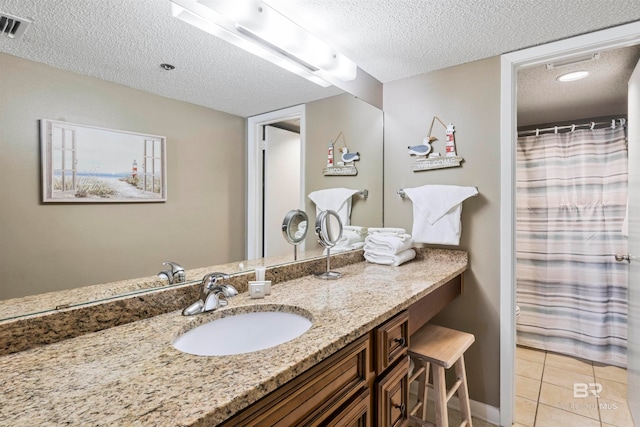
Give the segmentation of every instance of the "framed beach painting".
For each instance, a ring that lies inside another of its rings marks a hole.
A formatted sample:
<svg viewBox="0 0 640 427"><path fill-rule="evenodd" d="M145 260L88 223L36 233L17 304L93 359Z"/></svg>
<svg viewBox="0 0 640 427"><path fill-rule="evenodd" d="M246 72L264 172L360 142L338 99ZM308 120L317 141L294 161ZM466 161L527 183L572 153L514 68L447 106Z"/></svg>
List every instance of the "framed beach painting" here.
<svg viewBox="0 0 640 427"><path fill-rule="evenodd" d="M65 203L70 202L92 203L113 202L166 202L166 137L101 128L46 119L42 119L40 133L42 158L43 202Z"/></svg>

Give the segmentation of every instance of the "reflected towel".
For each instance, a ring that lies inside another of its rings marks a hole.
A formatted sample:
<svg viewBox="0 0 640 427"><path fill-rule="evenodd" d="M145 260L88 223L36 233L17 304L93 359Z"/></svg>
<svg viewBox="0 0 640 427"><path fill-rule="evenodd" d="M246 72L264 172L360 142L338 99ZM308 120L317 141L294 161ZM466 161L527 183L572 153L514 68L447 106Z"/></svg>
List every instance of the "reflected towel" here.
<svg viewBox="0 0 640 427"><path fill-rule="evenodd" d="M401 235L406 234L406 230L403 228L394 228L390 227L378 228L371 228L371 226L368 230L369 235L370 234L379 233L392 234L396 234Z"/></svg>
<svg viewBox="0 0 640 427"><path fill-rule="evenodd" d="M343 227L344 232L353 232L363 236L365 238L368 233L368 229L367 227L348 225L347 225Z"/></svg>
<svg viewBox="0 0 640 427"><path fill-rule="evenodd" d="M410 234L405 234L399 235L393 234L375 233L366 237L364 247L365 251L372 251L394 255L409 249L413 247L414 242Z"/></svg>
<svg viewBox="0 0 640 427"><path fill-rule="evenodd" d="M364 256L367 261L373 263L387 265L398 266L402 264L415 258L416 254L415 249L409 249L400 253L392 255L385 252L380 253L376 251L365 251Z"/></svg>
<svg viewBox="0 0 640 427"><path fill-rule="evenodd" d="M358 242L360 243L355 243L348 245L342 245L339 243L335 245L335 246L331 248L331 252L332 254L360 249L364 246L364 242ZM323 256L327 254L327 249L325 248L323 252Z"/></svg>
<svg viewBox="0 0 640 427"><path fill-rule="evenodd" d="M350 225L350 221L351 205L352 201L351 197L359 191L345 188L332 188L312 192L307 196L316 204L316 217L323 211L328 210L332 210L336 212L342 222L343 226Z"/></svg>
<svg viewBox="0 0 640 427"><path fill-rule="evenodd" d="M459 245L461 230L460 216L462 211L462 202L468 198L478 194L476 187L464 187L448 185L427 185L419 187L404 189L405 193L413 202L413 222L412 235L415 242L450 245Z"/></svg>
<svg viewBox="0 0 640 427"><path fill-rule="evenodd" d="M351 230L344 229L341 237L338 241L336 245L347 246L358 243L363 243L364 245L365 240L365 236Z"/></svg>

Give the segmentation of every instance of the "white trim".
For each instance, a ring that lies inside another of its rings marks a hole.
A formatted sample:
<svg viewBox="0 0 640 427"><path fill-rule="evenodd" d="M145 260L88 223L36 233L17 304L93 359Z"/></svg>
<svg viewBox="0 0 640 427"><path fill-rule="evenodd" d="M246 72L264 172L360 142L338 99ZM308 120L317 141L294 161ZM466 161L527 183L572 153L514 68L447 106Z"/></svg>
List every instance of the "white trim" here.
<svg viewBox="0 0 640 427"><path fill-rule="evenodd" d="M490 405L470 399L469 401L472 417L482 420L495 425L499 425L500 409ZM459 412L460 408L458 396L453 395L446 406Z"/></svg>
<svg viewBox="0 0 640 427"><path fill-rule="evenodd" d="M640 43L640 21L628 24L503 55L501 59L501 181L500 292L500 342L500 426L511 426L514 418L515 382L515 241L515 156L514 142L516 137L517 120L516 97L516 73L519 68L544 63L553 59L557 60L576 55L591 53L634 45Z"/></svg>
<svg viewBox="0 0 640 427"><path fill-rule="evenodd" d="M305 146L306 124L305 105L299 105L255 116L248 117L247 128L247 247L246 259L254 259L260 257L259 251L262 245L262 224L261 219L263 214L262 209L262 164L261 160L262 145L262 139L260 130L262 126L296 118L300 118L300 141L301 147L300 154L301 192L300 196L301 204L300 209L304 210L305 184Z"/></svg>

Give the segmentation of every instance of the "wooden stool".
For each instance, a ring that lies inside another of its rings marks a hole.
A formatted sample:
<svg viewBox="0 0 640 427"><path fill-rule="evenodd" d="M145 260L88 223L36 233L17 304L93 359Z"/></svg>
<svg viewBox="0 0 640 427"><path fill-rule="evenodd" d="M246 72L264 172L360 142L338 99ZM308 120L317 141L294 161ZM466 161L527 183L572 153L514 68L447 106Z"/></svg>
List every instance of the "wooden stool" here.
<svg viewBox="0 0 640 427"><path fill-rule="evenodd" d="M433 424L426 421L427 391L431 387L435 392L436 427L449 427L447 403L456 392L459 399L461 415L463 420L459 427L472 427L472 423L464 360L464 353L475 340L474 335L435 325L427 324L410 336L410 346L408 352L416 364L415 370L409 380L409 384L418 379L419 388L417 404L410 411L410 420L422 426L433 426ZM455 365L456 380L451 389L447 390L445 378L445 370ZM429 383L429 371L432 364L433 384ZM422 409L420 416L415 416L420 409Z"/></svg>

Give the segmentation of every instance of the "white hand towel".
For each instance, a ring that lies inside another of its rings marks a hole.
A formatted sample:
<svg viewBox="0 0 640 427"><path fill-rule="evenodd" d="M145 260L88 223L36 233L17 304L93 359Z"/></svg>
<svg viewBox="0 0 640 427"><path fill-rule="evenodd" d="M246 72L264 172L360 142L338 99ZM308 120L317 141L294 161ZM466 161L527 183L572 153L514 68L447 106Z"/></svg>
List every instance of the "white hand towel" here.
<svg viewBox="0 0 640 427"><path fill-rule="evenodd" d="M459 245L461 230L460 216L462 211L462 202L468 198L479 193L475 187L464 187L448 185L427 185L415 188L405 188L405 194L413 201L413 223L412 234L414 242L451 245Z"/></svg>
<svg viewBox="0 0 640 427"><path fill-rule="evenodd" d="M378 228L370 228L372 227L368 228L368 233L371 234L378 233L393 234L402 235L406 234L406 230L403 228L394 228L390 227Z"/></svg>
<svg viewBox="0 0 640 427"><path fill-rule="evenodd" d="M370 250L381 252L385 252L389 254L397 254L406 250L412 248L414 241L409 234L398 235L378 233L367 236L365 240L365 251Z"/></svg>
<svg viewBox="0 0 640 427"><path fill-rule="evenodd" d="M392 255L385 253L379 253L375 251L365 251L364 255L365 259L369 262L378 264L398 266L402 264L415 258L416 254L415 249L409 249L398 254Z"/></svg>
<svg viewBox="0 0 640 427"><path fill-rule="evenodd" d="M342 221L343 226L350 225L350 219L352 196L359 191L357 190L342 188L332 188L311 192L308 196L316 205L316 216L320 214L320 212L327 210L332 210L336 212Z"/></svg>

